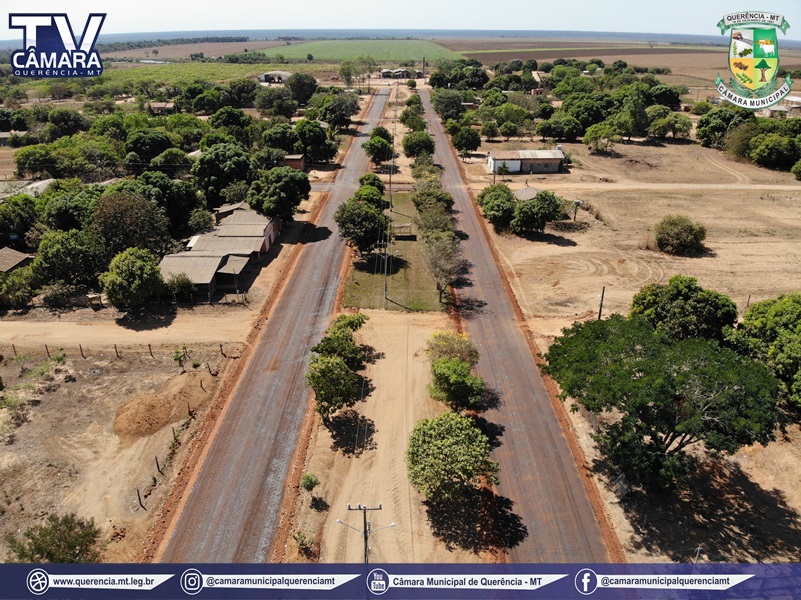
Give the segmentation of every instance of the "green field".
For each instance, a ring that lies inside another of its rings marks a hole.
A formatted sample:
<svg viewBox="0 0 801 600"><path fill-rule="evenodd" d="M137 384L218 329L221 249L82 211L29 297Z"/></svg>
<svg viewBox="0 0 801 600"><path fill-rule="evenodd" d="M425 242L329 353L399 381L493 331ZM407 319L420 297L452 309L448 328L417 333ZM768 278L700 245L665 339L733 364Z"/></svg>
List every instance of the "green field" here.
<svg viewBox="0 0 801 600"><path fill-rule="evenodd" d="M254 77L265 72L275 70L282 70L300 73L307 73L317 76L335 72L331 65L309 64L240 64L191 62L148 65L124 66L118 67L109 61L105 66L103 77L115 82L140 81L144 79L153 79L168 84L180 82L190 82L196 79L221 83L241 78Z"/></svg>
<svg viewBox="0 0 801 600"><path fill-rule="evenodd" d="M387 283L388 299L384 298L385 278L383 272L383 258L377 254L371 255L370 260L356 263L348 276L343 299L343 305L348 308L362 308L396 310L431 311L442 311L446 305L440 304L435 282L420 251L420 242L406 239L397 239L388 246L389 266L389 275ZM416 213L408 193L397 193L393 195L394 203L394 212L390 213L393 223L410 223ZM411 230L417 231L414 225Z"/></svg>
<svg viewBox="0 0 801 600"><path fill-rule="evenodd" d="M361 55L368 55L379 61L390 61L394 62L413 61L421 63L424 56L428 64L440 59L455 59L462 58L459 54L430 41L420 40L387 39L385 40L328 40L296 43L286 46L267 49L263 51L269 55L281 54L289 59L298 59L305 60L308 54L312 54L315 60L325 60L334 61L351 60Z"/></svg>

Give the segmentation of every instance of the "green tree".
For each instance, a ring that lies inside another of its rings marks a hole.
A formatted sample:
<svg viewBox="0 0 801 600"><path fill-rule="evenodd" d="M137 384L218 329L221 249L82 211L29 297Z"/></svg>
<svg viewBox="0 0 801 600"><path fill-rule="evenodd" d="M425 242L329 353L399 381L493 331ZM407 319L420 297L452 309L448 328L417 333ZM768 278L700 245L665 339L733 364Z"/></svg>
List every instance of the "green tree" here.
<svg viewBox="0 0 801 600"><path fill-rule="evenodd" d="M358 371L364 368L366 363L366 353L363 347L357 344L354 339L352 330L346 327L332 327L327 334L318 344L311 348L311 351L323 356L339 356L351 370Z"/></svg>
<svg viewBox="0 0 801 600"><path fill-rule="evenodd" d="M148 163L154 158L173 146L173 142L169 134L163 131L154 129L142 129L133 132L129 135L125 144L125 148L126 152L134 152L144 164Z"/></svg>
<svg viewBox="0 0 801 600"><path fill-rule="evenodd" d="M699 119L696 130L696 136L703 147L723 148L727 134L731 130L744 123L757 121L753 111L732 106L722 106L713 109Z"/></svg>
<svg viewBox="0 0 801 600"><path fill-rule="evenodd" d="M596 151L602 151L607 152L614 144L620 142L622 138L617 128L608 122L604 121L593 125L588 128L582 141L590 148Z"/></svg>
<svg viewBox="0 0 801 600"><path fill-rule="evenodd" d="M792 167L791 171L797 180L801 180L801 159Z"/></svg>
<svg viewBox="0 0 801 600"><path fill-rule="evenodd" d="M108 300L115 307L124 310L135 310L141 308L152 298L160 293L164 287L164 282L158 264L158 258L148 250L139 248L129 248L116 256L112 260L108 271L102 274L99 279Z"/></svg>
<svg viewBox="0 0 801 600"><path fill-rule="evenodd" d="M358 200L367 202L377 208L382 209L384 208L383 194L379 188L374 187L371 185L361 185L356 191L353 197Z"/></svg>
<svg viewBox="0 0 801 600"><path fill-rule="evenodd" d="M455 410L475 408L482 401L485 383L482 378L471 374L472 367L470 363L461 361L457 358L441 358L433 361L431 367L433 379L429 392L433 398L446 404Z"/></svg>
<svg viewBox="0 0 801 600"><path fill-rule="evenodd" d="M312 493L315 488L320 484L318 477L314 473L306 472L301 475L300 487L307 492Z"/></svg>
<svg viewBox="0 0 801 600"><path fill-rule="evenodd" d="M480 133L471 127L460 127L456 133L452 136L452 143L455 149L461 154L472 152L478 149L481 144Z"/></svg>
<svg viewBox="0 0 801 600"><path fill-rule="evenodd" d="M491 140L499 135L499 130L497 124L493 121L483 121L481 129L481 133L487 140Z"/></svg>
<svg viewBox="0 0 801 600"><path fill-rule="evenodd" d="M387 161L392 160L394 153L394 149L393 145L382 137L374 136L362 144L362 147L372 163L378 166Z"/></svg>
<svg viewBox="0 0 801 600"><path fill-rule="evenodd" d="M279 115L288 118L292 117L297 110L298 106L298 102L294 99L292 91L286 87L262 87L258 92L255 99L254 104L258 111L263 115Z"/></svg>
<svg viewBox="0 0 801 600"><path fill-rule="evenodd" d="M609 319L575 324L556 339L545 356L549 364L543 369L560 384L563 398L571 396L593 414L615 414L614 418L604 419L597 437L602 452L633 481L649 485L670 486L686 472L691 461L684 450L689 446L702 441L707 452L735 453L740 447L758 442L765 444L773 439L777 416L776 403L777 382L766 368L706 339L690 339L668 344L643 320L615 315Z"/></svg>
<svg viewBox="0 0 801 600"><path fill-rule="evenodd" d="M499 464L489 458L490 446L488 438L476 427L471 419L452 413L446 413L432 419L424 419L417 423L411 434L406 454L406 460L410 483L428 498L449 500L456 498L469 488L477 487L483 483L496 484Z"/></svg>
<svg viewBox="0 0 801 600"><path fill-rule="evenodd" d="M388 218L378 208L367 202L351 198L337 208L334 217L341 237L362 255L370 253L376 246L379 240L386 232L389 226Z"/></svg>
<svg viewBox="0 0 801 600"><path fill-rule="evenodd" d="M308 119L302 119L295 124L295 132L299 139L299 144L295 146L295 150L306 155L308 162L326 162L332 159L337 154L337 146L334 140L329 139L319 122Z"/></svg>
<svg viewBox="0 0 801 600"><path fill-rule="evenodd" d="M657 247L662 251L670 254L692 256L704 251L703 241L706 236L706 228L700 223L693 223L686 215L666 215L655 227L655 236Z"/></svg>
<svg viewBox="0 0 801 600"><path fill-rule="evenodd" d="M698 287L696 278L679 275L675 275L665 284L647 284L634 297L632 301L631 315L642 315L653 328L671 338L677 340L698 337L723 341L725 327L733 327L737 321L738 315L737 307L729 297L714 291Z"/></svg>
<svg viewBox="0 0 801 600"><path fill-rule="evenodd" d="M541 191L531 200L518 202L515 208L514 217L510 224L511 231L517 235L524 236L543 232L547 222L558 219L563 209L563 199L548 191Z"/></svg>
<svg viewBox="0 0 801 600"><path fill-rule="evenodd" d="M796 407L801 407L801 293L785 294L753 304L744 315L742 323L734 330L727 330L727 342L739 352L766 364L781 381L783 395Z"/></svg>
<svg viewBox="0 0 801 600"><path fill-rule="evenodd" d="M72 513L61 516L52 513L48 515L46 524L33 526L25 530L22 541L12 534L6 534L6 542L14 561L24 563L59 563L63 564L90 563L97 563L101 560L98 545L101 533L93 519L85 520Z"/></svg>
<svg viewBox="0 0 801 600"><path fill-rule="evenodd" d="M300 73L295 73L289 77L286 83L287 87L291 90L294 100L301 105L305 105L317 90L317 81L312 75Z"/></svg>
<svg viewBox="0 0 801 600"><path fill-rule="evenodd" d="M514 217L517 201L511 189L505 184L494 184L487 187L478 194L477 201L485 216L498 232L509 228Z"/></svg>
<svg viewBox="0 0 801 600"><path fill-rule="evenodd" d="M274 168L262 173L260 177L250 185L247 195L247 202L255 209L272 218L288 221L292 221L295 212L301 201L308 198L311 190L311 186L306 173L290 167L283 166Z"/></svg>
<svg viewBox="0 0 801 600"><path fill-rule="evenodd" d="M403 150L406 157L413 158L425 154L433 155L435 147L433 138L425 132L421 131L416 131L408 134L403 138L402 143Z"/></svg>
<svg viewBox="0 0 801 600"><path fill-rule="evenodd" d="M458 119L466 110L463 104L463 97L459 91L447 89L436 89L432 95L432 103L435 110L444 122L451 118Z"/></svg>
<svg viewBox="0 0 801 600"><path fill-rule="evenodd" d="M294 152L296 145L301 139L293 127L290 123L279 123L263 132L262 137L262 141L264 145L271 148L275 148L283 150L288 153ZM301 149L305 152L305 147Z"/></svg>
<svg viewBox="0 0 801 600"><path fill-rule="evenodd" d="M108 260L128 248L135 247L149 250L158 255L164 254L171 244L168 219L153 202L136 193L125 191L107 193L99 200L90 227L93 232L105 241Z"/></svg>
<svg viewBox="0 0 801 600"><path fill-rule="evenodd" d="M227 143L215 144L197 160L190 170L197 188L204 193L209 208L218 207L223 201L222 190L234 183L240 181L251 183L254 178L255 167L249 153L239 145Z"/></svg>
<svg viewBox="0 0 801 600"><path fill-rule="evenodd" d="M331 415L340 409L353 406L361 397L361 385L358 376L350 370L344 360L338 356L313 355L310 360L306 378L307 384L315 391L316 410L321 415L324 424L328 425Z"/></svg>
<svg viewBox="0 0 801 600"><path fill-rule="evenodd" d="M385 187L383 181L376 174L372 173L366 173L359 178L359 182L360 186L370 186L375 188L379 190L382 196L385 191Z"/></svg>
<svg viewBox="0 0 801 600"><path fill-rule="evenodd" d="M105 241L90 230L71 230L69 231L50 231L43 236L39 246L39 252L33 264L33 270L39 280L45 283L60 281L91 287L96 284L98 275L107 263Z"/></svg>
<svg viewBox="0 0 801 600"><path fill-rule="evenodd" d="M241 109L230 106L224 106L217 111L210 117L209 122L212 128L246 128L253 123L253 119Z"/></svg>
<svg viewBox="0 0 801 600"><path fill-rule="evenodd" d="M801 154L794 139L774 132L762 135L758 135L750 141L750 158L757 164L767 168L788 170L801 158Z"/></svg>
<svg viewBox="0 0 801 600"><path fill-rule="evenodd" d="M0 205L0 246L11 246L21 250L25 250L25 233L33 226L37 219L36 203L33 197L25 194L19 194L6 198Z"/></svg>

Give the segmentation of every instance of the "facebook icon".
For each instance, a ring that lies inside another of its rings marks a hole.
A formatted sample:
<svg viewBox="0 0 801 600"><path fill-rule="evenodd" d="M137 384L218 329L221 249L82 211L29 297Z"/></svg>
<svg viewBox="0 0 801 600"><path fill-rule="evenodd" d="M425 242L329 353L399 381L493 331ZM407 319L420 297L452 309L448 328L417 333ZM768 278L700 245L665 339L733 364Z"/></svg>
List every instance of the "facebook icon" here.
<svg viewBox="0 0 801 600"><path fill-rule="evenodd" d="M574 581L577 591L583 595L590 595L596 590L598 583L598 579L596 573L590 569L583 569L577 573Z"/></svg>

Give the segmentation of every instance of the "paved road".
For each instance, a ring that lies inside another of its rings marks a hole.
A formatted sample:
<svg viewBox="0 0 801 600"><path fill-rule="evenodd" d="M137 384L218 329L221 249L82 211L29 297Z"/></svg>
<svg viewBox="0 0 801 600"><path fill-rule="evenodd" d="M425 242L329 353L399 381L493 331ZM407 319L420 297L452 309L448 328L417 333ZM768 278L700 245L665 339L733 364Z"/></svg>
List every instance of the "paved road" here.
<svg viewBox="0 0 801 600"><path fill-rule="evenodd" d="M369 170L369 162L357 138L352 144L319 218L315 232L303 250L295 271L260 338L251 363L241 379L180 516L161 558L165 562L266 562L277 524L278 511L289 464L296 446L298 431L307 406L308 390L305 385L305 367L309 357L309 348L317 342L326 328L339 284L339 269L345 247L336 232L333 217L336 207L356 190L360 176ZM388 98L388 91L380 90L373 103L360 131L369 131L377 125Z"/></svg>
<svg viewBox="0 0 801 600"><path fill-rule="evenodd" d="M492 255L489 241L481 228L456 159L431 105L429 92L423 88L420 93L436 146L435 161L445 168L443 179L446 188L454 197L460 229L470 237L462 243L465 258L473 265L470 277L472 285L458 290L459 300L474 308L465 312L467 332L480 349L482 356L476 370L499 393L502 403L499 409L490 411L484 415L489 421L505 427L501 446L492 453L501 466L498 494L512 500L514 513L520 517L528 532L527 538L510 553L511 562L607 562L609 557L583 483L558 419L528 345L519 327L512 303L502 282L502 277Z"/></svg>

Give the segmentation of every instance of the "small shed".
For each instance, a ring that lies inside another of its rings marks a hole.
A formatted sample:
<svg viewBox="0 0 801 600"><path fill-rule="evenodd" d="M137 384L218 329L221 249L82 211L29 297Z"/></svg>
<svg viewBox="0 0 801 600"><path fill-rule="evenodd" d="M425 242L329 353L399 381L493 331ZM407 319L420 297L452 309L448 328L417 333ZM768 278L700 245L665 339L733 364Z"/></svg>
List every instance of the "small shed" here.
<svg viewBox="0 0 801 600"><path fill-rule="evenodd" d="M150 111L153 115L167 115L174 114L176 111L175 103L170 101L166 102L154 102L149 105Z"/></svg>
<svg viewBox="0 0 801 600"><path fill-rule="evenodd" d="M288 166L301 171L305 169L305 154L288 154L284 156L283 162L284 166Z"/></svg>
<svg viewBox="0 0 801 600"><path fill-rule="evenodd" d="M564 164L564 152L560 149L555 150L530 150L500 151L488 154L488 163L490 172L497 173L500 166L505 165L509 173L527 173L531 174L542 173L558 173L562 171Z"/></svg>
<svg viewBox="0 0 801 600"><path fill-rule="evenodd" d="M294 74L286 71L271 71L262 74L258 76L258 80L263 83L284 83Z"/></svg>
<svg viewBox="0 0 801 600"><path fill-rule="evenodd" d="M0 248L0 272L5 273L9 273L16 269L26 266L33 262L34 256L20 252L9 247Z"/></svg>
<svg viewBox="0 0 801 600"><path fill-rule="evenodd" d="M216 289L216 274L226 256L221 253L206 253L193 251L167 255L161 261L159 266L162 276L166 281L171 275L185 274L194 285L195 289L198 293L207 295L210 302L212 295Z"/></svg>

